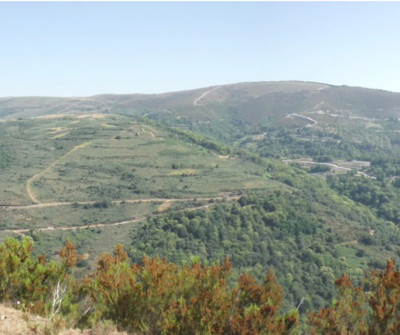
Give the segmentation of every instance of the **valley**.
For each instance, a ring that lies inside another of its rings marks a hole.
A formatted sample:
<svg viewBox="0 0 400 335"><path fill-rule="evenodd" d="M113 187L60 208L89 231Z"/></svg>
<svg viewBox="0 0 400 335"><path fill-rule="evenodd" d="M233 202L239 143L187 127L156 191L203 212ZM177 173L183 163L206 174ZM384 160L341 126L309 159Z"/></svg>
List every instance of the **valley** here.
<svg viewBox="0 0 400 335"><path fill-rule="evenodd" d="M182 265L197 257L203 262L221 262L227 255L234 265L233 281L244 272L250 272L260 281L271 267L285 291L285 309L295 308L301 302L300 312L329 305L335 295L334 280L344 272L358 282L370 267L383 268L388 258L398 259L400 254L400 196L399 141L400 94L382 91L304 82L260 82L216 86L195 90L152 95L103 95L84 98L12 98L0 100L0 238L30 236L35 242L35 254L45 253L55 259L65 241L72 240L84 258L77 264L79 277L96 268L96 261L103 252L111 252L118 243L124 244L131 260L139 263L144 256L163 257Z"/></svg>

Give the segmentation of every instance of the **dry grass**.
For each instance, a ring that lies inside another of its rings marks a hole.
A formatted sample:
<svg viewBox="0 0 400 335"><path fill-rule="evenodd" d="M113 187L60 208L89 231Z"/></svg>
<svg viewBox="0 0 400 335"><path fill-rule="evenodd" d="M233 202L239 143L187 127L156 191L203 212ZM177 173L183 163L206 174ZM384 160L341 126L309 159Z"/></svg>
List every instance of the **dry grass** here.
<svg viewBox="0 0 400 335"><path fill-rule="evenodd" d="M75 116L80 119L84 118L101 119L105 118L105 114L83 114Z"/></svg>
<svg viewBox="0 0 400 335"><path fill-rule="evenodd" d="M53 140L64 137L65 136L69 134L70 132L71 131L67 131L67 132L56 135L53 137L52 138Z"/></svg>
<svg viewBox="0 0 400 335"><path fill-rule="evenodd" d="M187 176L196 175L198 171L195 169L178 169L180 170L175 170L170 172L169 175L172 176L180 176L185 175Z"/></svg>
<svg viewBox="0 0 400 335"><path fill-rule="evenodd" d="M127 332L118 332L116 326L111 323L105 322L101 322L97 324L90 330L66 329L66 324L63 318L56 316L51 319L51 320L27 313L4 305L0 305L0 334L3 335L127 335Z"/></svg>
<svg viewBox="0 0 400 335"><path fill-rule="evenodd" d="M160 213L164 212L170 208L172 204L172 202L168 201L163 202L161 205L158 206L157 211L159 213Z"/></svg>

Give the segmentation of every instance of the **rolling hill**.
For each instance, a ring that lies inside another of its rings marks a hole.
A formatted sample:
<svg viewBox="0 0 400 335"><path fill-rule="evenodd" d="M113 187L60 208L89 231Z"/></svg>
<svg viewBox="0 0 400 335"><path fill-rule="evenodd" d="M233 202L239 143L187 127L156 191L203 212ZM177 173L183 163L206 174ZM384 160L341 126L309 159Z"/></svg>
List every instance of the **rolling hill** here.
<svg viewBox="0 0 400 335"><path fill-rule="evenodd" d="M358 116L382 118L399 117L400 111L400 94L381 90L295 81L286 82L267 82L243 83L215 86L193 90L158 94L101 95L83 98L52 98L40 97L6 98L0 99L0 116L4 118L17 117L37 116L49 114L96 112L122 112L137 115L147 114L151 115L160 113L171 114L177 117L190 117L198 121L208 118L208 121L217 121L225 113L234 121L244 121L255 124L267 118L276 118L286 113L298 113L317 109L338 112L351 116Z"/></svg>
<svg viewBox="0 0 400 335"><path fill-rule="evenodd" d="M138 261L145 255L165 257L177 263L189 262L191 258L198 257L204 262L218 262L228 255L237 269L235 275L250 270L259 280L271 266L288 294L287 307L292 307L305 297L303 309L324 306L334 297L333 279L345 271L358 280L370 266L381 268L389 257L398 258L400 253L400 209L397 203L400 199L399 138L400 94L378 90L293 81L232 84L164 94L101 95L84 98L57 98L33 97L0 99L0 237L28 235L34 239L37 250L54 256L66 239L72 239L85 257L78 265L82 273L95 267L95 261L102 252L111 252L117 242L126 245L131 259Z"/></svg>

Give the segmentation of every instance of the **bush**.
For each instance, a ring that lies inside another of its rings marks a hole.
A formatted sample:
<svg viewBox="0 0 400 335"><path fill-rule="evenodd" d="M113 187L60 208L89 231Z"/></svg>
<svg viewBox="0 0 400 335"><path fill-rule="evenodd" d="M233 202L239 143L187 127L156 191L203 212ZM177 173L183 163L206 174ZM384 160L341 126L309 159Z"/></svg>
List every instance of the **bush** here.
<svg viewBox="0 0 400 335"><path fill-rule="evenodd" d="M393 260L389 260L385 270L381 272L376 271L372 271L366 280L366 284L369 292L365 292L362 287L354 287L350 279L345 275L336 281L339 291L339 297L332 307L320 310L314 313L308 313L308 322L310 326L309 333L312 334L379 334L384 335L397 334L400 327L400 271L395 269L395 265Z"/></svg>
<svg viewBox="0 0 400 335"><path fill-rule="evenodd" d="M130 331L144 330L150 334L260 334L266 329L275 334L287 334L298 326L298 312L280 315L279 311L282 304L282 289L275 282L275 277L270 273L266 278L263 285L258 285L251 275L241 275L238 286L232 289L226 284L232 267L227 260L220 266L203 266L196 261L189 266L179 266L164 260L144 258L142 267L135 264L131 267L121 246L117 246L113 256L105 254L99 259L97 272L86 284L95 308L94 323L101 318L110 319Z"/></svg>
<svg viewBox="0 0 400 335"><path fill-rule="evenodd" d="M110 200L104 200L96 202L93 205L94 208L100 208L98 209L105 208L103 209L111 207L112 203Z"/></svg>
<svg viewBox="0 0 400 335"><path fill-rule="evenodd" d="M29 237L21 240L9 239L0 246L0 301L18 301L27 310L43 314L48 313L57 324L73 324L77 322L82 326L92 326L94 332L106 331L113 326L103 320L108 320L128 331L152 334L297 334L305 330L307 334L397 334L400 327L400 270L395 270L395 263L389 259L385 270L371 272L365 280L366 291L361 287L354 287L349 277L344 275L335 282L340 292L330 308L321 308L315 312L308 312L307 329L300 330L298 310L282 313L282 291L271 270L260 285L250 274L242 274L233 286L228 285L232 265L227 259L220 265L201 265L198 258L193 258L190 265L179 266L166 260L144 258L141 264L131 264L121 244L117 246L113 255L104 254L100 257L96 272L80 280L75 280L69 273L82 259L71 242L67 241L60 252L60 262L48 262L44 256L32 257L33 243ZM297 278L293 278L293 294L303 303L302 309L312 306L299 285L296 290ZM324 303L319 295L313 295L310 300L320 308ZM328 268L324 268L324 273L329 273Z"/></svg>
<svg viewBox="0 0 400 335"><path fill-rule="evenodd" d="M32 257L33 247L33 243L31 238L25 237L21 241L11 238L7 239L4 243L0 245L0 301L17 301L28 310L41 314L45 314L49 307L47 304L51 298L57 284L66 282L68 279L67 273L70 268L75 265L79 258L72 243L68 241L65 246L60 252L61 262L47 261L45 256L42 255L36 258Z"/></svg>

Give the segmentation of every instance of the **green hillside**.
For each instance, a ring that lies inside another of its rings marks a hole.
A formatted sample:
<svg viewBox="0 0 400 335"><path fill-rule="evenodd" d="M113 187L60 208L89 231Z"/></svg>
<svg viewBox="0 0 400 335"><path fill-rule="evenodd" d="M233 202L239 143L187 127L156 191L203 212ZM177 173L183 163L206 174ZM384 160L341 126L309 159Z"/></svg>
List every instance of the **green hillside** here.
<svg viewBox="0 0 400 335"><path fill-rule="evenodd" d="M144 255L165 257L178 264L189 262L194 256L204 262L221 262L227 255L235 266L234 278L244 271L250 271L260 280L272 267L286 293L286 308L292 308L303 299L302 311L327 305L335 295L333 280L345 272L359 281L368 267L382 268L388 258L400 256L400 211L399 128L400 94L377 90L301 82L261 82L208 87L202 89L153 95L104 95L85 98L9 98L0 100L0 206L0 237L29 235L35 240L36 252L54 256L68 238L74 241L84 258L78 265L80 275L95 267L95 261L102 252L111 252L116 243L124 243L132 260L139 262Z"/></svg>
<svg viewBox="0 0 400 335"><path fill-rule="evenodd" d="M65 224L80 225L98 222L112 222L146 214L191 202L195 199L199 202L207 202L211 200L228 200L245 190L277 188L279 184L265 177L260 166L237 156L223 155L186 140L178 133L165 129L157 129L121 116L81 115L57 118L47 117L4 122L0 124L3 166L0 181L1 185L2 227L9 227L12 222L12 229L57 226ZM104 213L97 215L97 209L110 212L110 217Z"/></svg>

